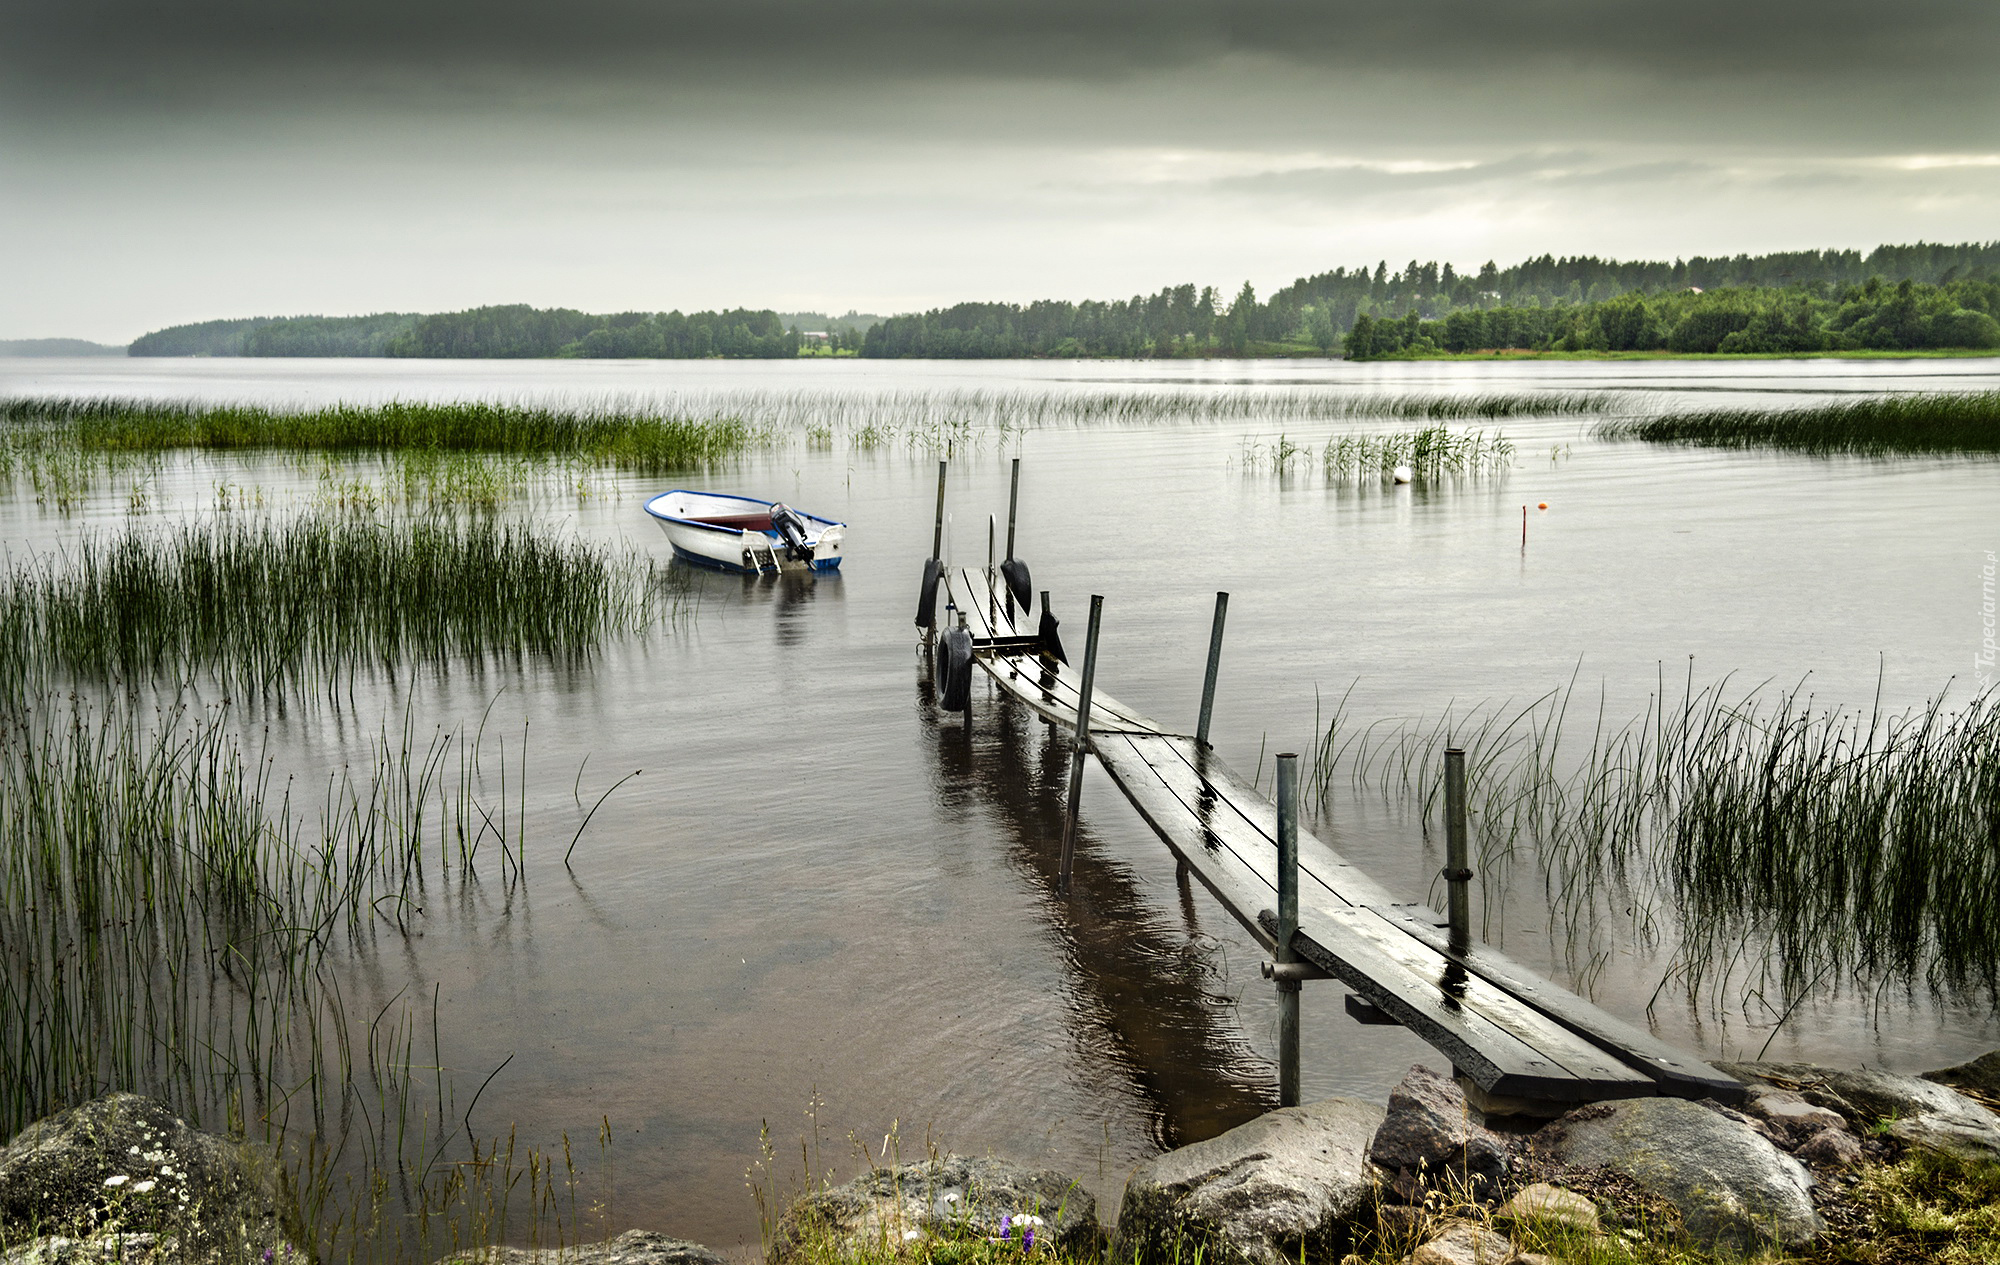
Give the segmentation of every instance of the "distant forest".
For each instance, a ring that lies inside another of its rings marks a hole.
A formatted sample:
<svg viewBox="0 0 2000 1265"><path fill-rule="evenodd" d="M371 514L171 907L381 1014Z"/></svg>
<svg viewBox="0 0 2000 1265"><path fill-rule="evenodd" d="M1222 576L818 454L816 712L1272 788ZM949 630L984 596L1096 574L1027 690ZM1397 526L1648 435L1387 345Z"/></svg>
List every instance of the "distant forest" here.
<svg viewBox="0 0 2000 1265"><path fill-rule="evenodd" d="M130 356L533 358L565 357L694 359L716 357L789 358L798 354L799 336L771 311L628 313L604 316L567 309L540 309L510 304L435 315L387 313L356 317L250 318L177 326L144 335L129 345Z"/></svg>
<svg viewBox="0 0 2000 1265"><path fill-rule="evenodd" d="M888 318L749 310L602 314L514 305L432 315L389 313L358 317L252 318L173 327L144 335L128 349L135 356L324 356L482 358L783 358L832 352L881 358L1184 357L1347 354L1360 358L1517 348L1543 350L1790 351L2000 347L2000 243L1884 245L1873 251L1806 251L1665 263L1543 256L1503 269L1490 261L1474 274L1415 260L1394 273L1384 263L1303 278L1261 300L1247 283L1233 297L1187 283L1125 300L970 303Z"/></svg>

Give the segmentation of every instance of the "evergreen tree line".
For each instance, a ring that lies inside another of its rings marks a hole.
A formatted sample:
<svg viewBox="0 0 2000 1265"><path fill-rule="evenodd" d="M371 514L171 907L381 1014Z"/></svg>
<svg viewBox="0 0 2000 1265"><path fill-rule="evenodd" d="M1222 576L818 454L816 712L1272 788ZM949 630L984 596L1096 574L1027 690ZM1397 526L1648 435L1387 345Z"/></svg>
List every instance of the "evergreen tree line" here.
<svg viewBox="0 0 2000 1265"><path fill-rule="evenodd" d="M1978 341L1943 344L1910 339L1983 339L1986 327L1973 316L1995 316L1978 289L2000 277L2000 243L1884 245L1872 251L1809 251L1658 262L1543 256L1503 269L1490 261L1475 273L1413 260L1393 273L1385 263L1302 278L1260 302L1248 283L1232 298L1187 283L1125 300L968 303L875 321L861 332L859 314L823 319L832 339L812 347L884 358L1191 357L1331 353L1344 346L1365 355L1417 354L1424 338L1438 348L1591 346L1713 350L1733 336L1732 350L1808 350L1847 347L1987 346ZM391 313L345 318L305 317L215 321L157 331L134 341L131 355L695 358L799 355L798 321L769 310L600 314L512 305L433 315ZM1908 281L1912 315L1846 318L1847 305L1882 303L1880 286Z"/></svg>
<svg viewBox="0 0 2000 1265"><path fill-rule="evenodd" d="M1566 351L1668 351L1680 353L1785 353L1870 349L2000 348L2000 280L1962 280L1940 285L1872 278L1863 284L1834 287L1821 283L1781 288L1690 289L1652 294L1633 292L1603 302L1545 307L1460 308L1428 321L1414 308L1398 319L1359 315L1343 342L1350 359L1372 359L1513 348Z"/></svg>
<svg viewBox="0 0 2000 1265"><path fill-rule="evenodd" d="M387 313L356 317L301 317L214 321L163 329L134 340L127 353L134 356L518 358L580 357L593 358L791 358L798 353L797 331L784 325L774 311L677 312L593 315L570 309L542 309L509 304L434 315Z"/></svg>
<svg viewBox="0 0 2000 1265"><path fill-rule="evenodd" d="M1571 311L1631 294L1649 296L1721 289L1802 292L1817 298L1878 279L1945 286L2000 278L2000 242L1882 246L1873 251L1813 251L1666 262L1626 262L1545 256L1503 270L1490 261L1475 273L1460 274L1452 265L1413 261L1392 273L1384 260L1371 268L1341 269L1298 280L1260 303L1248 284L1230 302L1219 301L1215 290L1183 285L1121 302L971 303L888 319L869 331L862 354L881 357L1164 356L1330 353L1364 317L1377 329L1385 320L1440 320L1460 311ZM1534 331L1563 326L1563 317L1522 317Z"/></svg>

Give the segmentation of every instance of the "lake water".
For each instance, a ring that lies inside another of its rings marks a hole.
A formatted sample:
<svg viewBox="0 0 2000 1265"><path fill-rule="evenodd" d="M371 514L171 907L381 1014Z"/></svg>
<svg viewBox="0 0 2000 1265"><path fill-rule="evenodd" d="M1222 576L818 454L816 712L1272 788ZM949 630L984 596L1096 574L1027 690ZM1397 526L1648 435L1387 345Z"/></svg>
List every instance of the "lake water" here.
<svg viewBox="0 0 2000 1265"><path fill-rule="evenodd" d="M590 672L490 671L364 691L360 720L299 709L279 724L299 768L330 767L364 749L379 715L531 728L529 883L516 900L470 899L427 916L423 936L374 965L363 990L439 997L448 1061L473 1084L512 1055L477 1105L477 1127L543 1145L612 1127L617 1220L730 1247L756 1242L756 1212L744 1182L764 1123L789 1154L809 1128L824 1131L823 1165L896 1127L906 1159L926 1144L1050 1163L1084 1180L1112 1210L1131 1164L1161 1148L1206 1137L1275 1103L1275 1007L1254 946L1206 896L1178 888L1171 858L1094 766L1086 777L1075 894L1052 892L1067 745L978 687L970 729L932 710L912 619L918 574L930 545L936 457L916 447L790 446L673 482L606 475L588 499L543 498L532 512L586 535L669 554L640 505L671 483L775 497L851 525L840 576L754 580L690 572L700 612L684 632L611 647ZM1193 724L1214 591L1232 594L1214 738L1224 760L1269 779L1273 752L1306 751L1337 697L1358 722L1435 715L1448 704L1538 696L1573 679L1618 722L1637 715L1659 678L1807 684L1822 700L1900 708L1945 691L1966 697L1980 635L1980 566L2000 542L1995 462L1947 459L1882 461L1660 448L1591 438L1592 417L1503 420L1518 453L1510 474L1430 488L1358 488L1259 468L1257 445L1403 426L1379 421L1079 427L986 437L951 462L952 555L983 562L987 514L1005 515L1009 456L1023 457L1019 546L1079 653L1090 594L1106 598L1098 687L1165 723ZM1642 404L1779 403L1834 394L2000 388L2000 361L1463 364L870 362L698 363L77 360L0 362L0 393L308 402L481 398L581 405L737 392L1150 391L1352 393L1618 389ZM2000 1023L1980 1007L1829 1002L1771 1031L1772 1016L1740 1007L1731 1023L1667 999L1650 1016L1662 1035L1716 1058L1756 1055L1933 1068L2000 1045ZM114 496L61 516L18 490L0 509L10 547L47 547L85 531L212 510L217 483L257 488L277 511L310 502L313 477L282 462L206 458L175 463L142 515ZM1304 1091L1382 1099L1411 1063L1446 1064L1413 1036L1346 1020L1337 984L1305 990ZM1610 934L1611 955L1580 967L1524 896L1491 929L1511 953L1568 981L1582 968L1600 1005L1643 1024L1665 960ZM1315 829L1393 889L1422 900L1440 861L1401 808L1346 792ZM645 772L606 801L566 869L559 855L595 794L634 768Z"/></svg>

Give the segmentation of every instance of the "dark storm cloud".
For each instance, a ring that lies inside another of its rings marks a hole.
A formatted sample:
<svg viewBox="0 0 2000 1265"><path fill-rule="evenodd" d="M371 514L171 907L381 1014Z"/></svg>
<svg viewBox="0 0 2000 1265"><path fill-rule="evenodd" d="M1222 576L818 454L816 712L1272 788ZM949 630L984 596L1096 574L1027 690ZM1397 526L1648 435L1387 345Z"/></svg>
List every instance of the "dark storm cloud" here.
<svg viewBox="0 0 2000 1265"><path fill-rule="evenodd" d="M988 2L984 0L648 0L365 0L345 4L276 0L199 0L182 5L130 0L12 0L0 12L10 83L46 94L222 93L290 72L450 71L511 66L520 72L621 78L672 75L749 88L977 77L1104 81L1249 57L1305 68L1514 79L1525 74L1643 70L1673 76L1727 75L1825 86L1900 80L1941 96L1985 91L1992 52L2000 46L2000 7L1984 0L1906 3L1611 0L1237 0L1092 0Z"/></svg>

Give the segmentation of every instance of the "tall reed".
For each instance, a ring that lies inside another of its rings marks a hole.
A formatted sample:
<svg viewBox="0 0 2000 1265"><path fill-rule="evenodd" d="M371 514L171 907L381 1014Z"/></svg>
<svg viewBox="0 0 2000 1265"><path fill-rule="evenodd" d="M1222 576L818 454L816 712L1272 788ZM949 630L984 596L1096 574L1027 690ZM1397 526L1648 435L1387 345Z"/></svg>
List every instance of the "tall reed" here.
<svg viewBox="0 0 2000 1265"><path fill-rule="evenodd" d="M1651 417L1604 422L1597 432L1608 438L1735 448L1780 448L1820 454L1923 454L2000 452L2000 392L1964 393L1923 392L1775 410L1721 409L1680 412Z"/></svg>
<svg viewBox="0 0 2000 1265"><path fill-rule="evenodd" d="M648 628L681 612L654 562L520 524L441 518L383 524L347 516L309 515L289 520L217 518L85 539L62 554L16 559L0 576L0 686L24 694L61 679L178 683L204 673L243 695L326 684L354 670L502 656L563 660L586 656L612 635Z"/></svg>
<svg viewBox="0 0 2000 1265"><path fill-rule="evenodd" d="M738 417L717 415L703 418L646 413L625 414L464 401L448 403L399 402L289 409L247 405L215 405L124 399L14 398L0 402L0 417L10 449L20 451L67 446L93 452L156 452L182 449L240 451L339 452L478 452L576 459L651 473L702 467L738 455L760 442L756 429Z"/></svg>
<svg viewBox="0 0 2000 1265"><path fill-rule="evenodd" d="M576 1234L578 1210L543 1207L557 1192L550 1156L483 1147L447 1066L437 1007L364 998L351 982L384 971L379 948L423 932L425 911L477 883L483 856L511 897L526 878L530 834L508 787L527 773L526 737L496 796L491 785L509 753L482 729L421 732L411 716L379 733L368 756L341 768L315 791L276 776L273 753L240 737L230 709L171 707L151 713L116 699L97 707L68 695L23 700L0 721L0 1134L111 1088L151 1094L206 1128L240 1127L281 1145L310 1235L328 1258L391 1259L422 1237L432 1249L470 1245L464 1233L504 1233L508 1190L528 1177L532 1218L515 1226ZM471 1150L471 1169L449 1159Z"/></svg>
<svg viewBox="0 0 2000 1265"><path fill-rule="evenodd" d="M1353 727L1339 710L1315 746L1314 785L1324 807L1343 769L1350 786L1419 805L1429 822L1440 813L1442 751L1451 744L1467 751L1469 801L1484 868L1504 874L1524 846L1543 869L1552 920L1561 928L1584 931L1611 906L1628 911L1631 933L1644 940L1668 932L1677 942L1672 971L1693 994L1768 987L1791 999L1836 983L1925 988L1941 996L2000 995L2000 692L1989 691L1954 709L1939 698L1903 713L1824 706L1800 691L1731 690L1727 681L1697 689L1690 678L1676 699L1659 689L1641 717L1612 726L1602 704L1579 706L1574 684L1524 704L1452 710L1430 721Z"/></svg>

